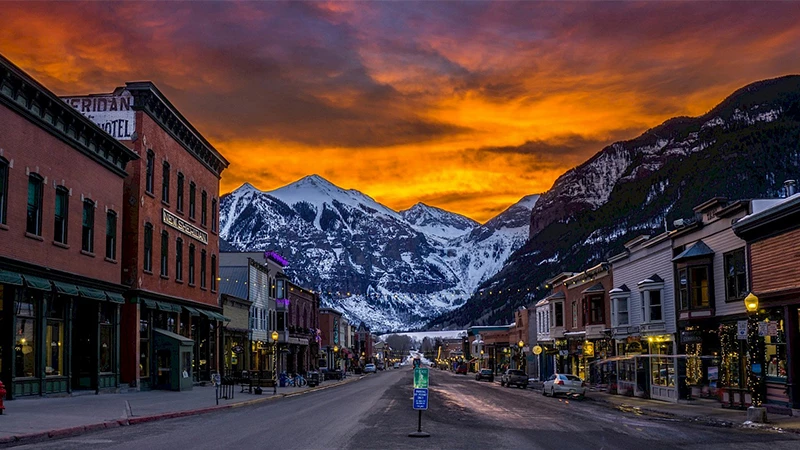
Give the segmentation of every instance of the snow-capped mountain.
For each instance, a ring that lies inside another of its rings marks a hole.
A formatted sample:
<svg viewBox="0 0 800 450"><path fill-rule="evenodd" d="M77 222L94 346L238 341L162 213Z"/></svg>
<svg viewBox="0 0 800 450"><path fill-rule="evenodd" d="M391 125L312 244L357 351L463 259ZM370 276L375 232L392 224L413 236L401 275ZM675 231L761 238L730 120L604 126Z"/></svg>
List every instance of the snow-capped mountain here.
<svg viewBox="0 0 800 450"><path fill-rule="evenodd" d="M641 234L657 234L676 219L694 217L693 207L718 195L729 199L774 198L779 195L783 180L800 177L800 76L794 75L754 83L738 90L702 117L675 117L631 140L615 143L603 149L583 164L563 174L532 208L529 240L507 260L507 264L479 288L508 295L490 297L472 296L463 307L444 315L429 325L437 327L461 327L471 324L491 324L508 321L515 307L532 305L545 295L544 280L561 272L583 270L621 251L623 243Z"/></svg>
<svg viewBox="0 0 800 450"><path fill-rule="evenodd" d="M402 212L392 210L359 191L339 188L318 175L312 175L270 192L261 192L248 183L220 199L220 235L239 250L276 250L291 262L286 271L301 284L320 292L324 304L341 310L352 319L363 320L374 330L418 328L432 318L463 303L479 284L499 270L506 258L524 243L528 235L530 211L539 196L527 196L484 225L462 216L419 203Z"/></svg>

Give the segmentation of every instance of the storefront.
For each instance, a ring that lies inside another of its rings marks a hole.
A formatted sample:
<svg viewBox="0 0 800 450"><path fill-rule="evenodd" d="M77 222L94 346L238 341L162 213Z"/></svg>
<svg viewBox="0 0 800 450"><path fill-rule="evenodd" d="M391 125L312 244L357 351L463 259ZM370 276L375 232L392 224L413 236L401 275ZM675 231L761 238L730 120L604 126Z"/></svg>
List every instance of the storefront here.
<svg viewBox="0 0 800 450"><path fill-rule="evenodd" d="M0 331L6 336L14 336L13 345L4 345L0 357L3 381L9 386L9 399L20 396L65 393L81 390L104 391L119 388L119 350L118 343L119 305L123 300L119 293L87 287L27 274L9 271L0 271Z"/></svg>

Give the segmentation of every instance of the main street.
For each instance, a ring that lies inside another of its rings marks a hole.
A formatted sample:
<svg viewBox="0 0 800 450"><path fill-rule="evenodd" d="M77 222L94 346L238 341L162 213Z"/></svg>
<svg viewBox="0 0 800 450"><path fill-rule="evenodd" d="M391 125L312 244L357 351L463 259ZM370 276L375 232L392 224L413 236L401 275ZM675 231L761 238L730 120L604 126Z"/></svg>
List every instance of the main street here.
<svg viewBox="0 0 800 450"><path fill-rule="evenodd" d="M610 409L590 399L581 401L542 397L538 391L502 387L497 383L477 382L472 375L466 376L431 369L431 389L430 410L423 412L423 429L432 435L428 438L411 438L407 435L417 429L417 412L411 409L412 372L409 367L366 376L361 381L227 411L118 428L61 440L48 441L17 448L84 449L135 449L238 448L303 449L342 448L347 449L381 448L398 449L408 448L455 449L475 448L576 449L625 449L710 448L787 449L800 447L800 436L769 431L723 428L630 414Z"/></svg>

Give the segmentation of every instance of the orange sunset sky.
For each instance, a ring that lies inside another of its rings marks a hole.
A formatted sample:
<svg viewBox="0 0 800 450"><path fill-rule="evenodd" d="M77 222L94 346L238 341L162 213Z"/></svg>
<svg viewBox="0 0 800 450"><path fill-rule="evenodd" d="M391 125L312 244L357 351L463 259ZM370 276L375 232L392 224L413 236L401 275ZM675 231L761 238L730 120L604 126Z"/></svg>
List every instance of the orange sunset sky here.
<svg viewBox="0 0 800 450"><path fill-rule="evenodd" d="M272 190L315 172L343 188L357 189L398 211L421 201L484 222L527 194L545 192L559 175L582 162L611 142L631 138L675 115L702 115L734 90L756 80L800 72L800 3L796 2L543 2L427 2L33 2L0 4L0 52L60 96L109 92L126 81L151 80L232 164L222 177L222 192L229 192L246 181L263 190Z"/></svg>

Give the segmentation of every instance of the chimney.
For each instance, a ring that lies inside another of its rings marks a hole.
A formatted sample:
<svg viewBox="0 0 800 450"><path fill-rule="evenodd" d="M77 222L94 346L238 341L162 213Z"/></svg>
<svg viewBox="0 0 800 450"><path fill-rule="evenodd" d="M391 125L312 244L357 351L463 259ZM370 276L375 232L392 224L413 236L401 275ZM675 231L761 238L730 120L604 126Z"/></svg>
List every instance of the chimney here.
<svg viewBox="0 0 800 450"><path fill-rule="evenodd" d="M786 197L789 197L795 194L796 194L796 181L794 180L785 180L784 185L786 193Z"/></svg>

